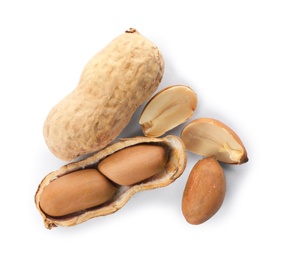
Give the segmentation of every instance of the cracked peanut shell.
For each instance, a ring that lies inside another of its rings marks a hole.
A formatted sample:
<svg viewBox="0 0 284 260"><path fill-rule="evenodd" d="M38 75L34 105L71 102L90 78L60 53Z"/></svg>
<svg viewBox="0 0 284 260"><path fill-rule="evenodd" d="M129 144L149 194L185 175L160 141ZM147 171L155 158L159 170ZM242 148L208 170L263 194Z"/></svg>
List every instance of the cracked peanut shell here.
<svg viewBox="0 0 284 260"><path fill-rule="evenodd" d="M65 226L65 227L77 225L95 217L103 216L111 214L122 208L133 195L138 192L167 186L179 178L184 171L187 161L187 156L185 147L180 138L169 134L168 136L161 138L139 137L123 139L115 143L80 161L70 163L61 167L59 170L49 173L41 182L35 195L35 200L36 206L43 218L45 227L49 229L58 226ZM101 205L91 208L79 211L69 215L58 217L53 217L46 214L42 209L40 205L41 198L44 188L50 184L54 180L66 174L85 169L97 169L98 164L105 158L125 148L141 144L158 145L163 147L167 150L168 156L168 160L163 171L141 182L128 186L118 185L117 191L111 199Z"/></svg>

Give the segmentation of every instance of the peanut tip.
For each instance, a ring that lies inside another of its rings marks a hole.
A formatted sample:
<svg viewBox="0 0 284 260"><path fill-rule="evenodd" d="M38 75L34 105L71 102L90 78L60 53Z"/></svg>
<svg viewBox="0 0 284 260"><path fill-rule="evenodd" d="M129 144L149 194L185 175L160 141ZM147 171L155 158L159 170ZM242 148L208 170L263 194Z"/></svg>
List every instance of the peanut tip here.
<svg viewBox="0 0 284 260"><path fill-rule="evenodd" d="M134 28L129 28L129 29L124 32L126 33L138 33L136 29Z"/></svg>

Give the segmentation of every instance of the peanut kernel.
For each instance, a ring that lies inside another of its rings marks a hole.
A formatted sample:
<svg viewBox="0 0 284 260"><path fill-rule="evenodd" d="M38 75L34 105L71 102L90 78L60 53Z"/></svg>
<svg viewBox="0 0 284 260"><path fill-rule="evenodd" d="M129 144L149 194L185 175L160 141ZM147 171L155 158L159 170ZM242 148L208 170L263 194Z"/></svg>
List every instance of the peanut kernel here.
<svg viewBox="0 0 284 260"><path fill-rule="evenodd" d="M113 197L117 189L107 178L98 171L94 169L87 169L70 173L56 179L44 188L41 196L40 205L43 211L47 214L55 217L67 215L78 211L87 209L101 204Z"/></svg>

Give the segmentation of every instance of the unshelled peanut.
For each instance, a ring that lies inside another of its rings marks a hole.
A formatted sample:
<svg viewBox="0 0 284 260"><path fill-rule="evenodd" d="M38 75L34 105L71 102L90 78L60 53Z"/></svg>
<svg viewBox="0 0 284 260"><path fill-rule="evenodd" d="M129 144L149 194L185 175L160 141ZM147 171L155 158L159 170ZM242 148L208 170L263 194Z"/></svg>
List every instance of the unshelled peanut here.
<svg viewBox="0 0 284 260"><path fill-rule="evenodd" d="M158 48L151 42L134 29L130 29L110 42L104 49L99 52L87 63L82 72L77 87L52 108L44 123L43 132L46 143L52 153L60 159L68 161L72 160L80 156L100 150L106 146L116 138L127 125L137 108L151 96L157 88L162 78L164 70L164 60Z"/></svg>

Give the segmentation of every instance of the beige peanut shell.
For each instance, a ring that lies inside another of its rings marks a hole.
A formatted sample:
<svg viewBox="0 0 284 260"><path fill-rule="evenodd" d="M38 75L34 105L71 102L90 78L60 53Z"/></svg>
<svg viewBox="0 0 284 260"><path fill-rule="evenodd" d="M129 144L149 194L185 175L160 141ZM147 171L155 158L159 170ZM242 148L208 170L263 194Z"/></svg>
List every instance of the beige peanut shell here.
<svg viewBox="0 0 284 260"><path fill-rule="evenodd" d="M41 182L35 195L35 200L36 206L44 220L45 227L49 229L58 226L73 226L84 222L90 219L111 214L122 208L134 194L140 191L153 189L166 186L175 181L184 171L187 161L187 156L185 146L179 137L171 135L161 138L139 137L123 139L113 144L82 160L70 163L61 167L59 170L49 173ZM120 186L113 198L106 203L100 206L73 214L71 216L61 217L58 218L49 216L41 209L40 204L41 195L45 187L53 180L65 174L83 169L96 168L101 160L114 153L127 147L133 146L138 144L146 144L161 145L168 150L168 162L166 163L164 171L140 183L129 186Z"/></svg>
<svg viewBox="0 0 284 260"><path fill-rule="evenodd" d="M162 78L164 70L164 60L158 48L151 42L134 29L130 29L110 42L105 48L100 51L88 62L83 70L77 87L68 95L52 108L44 123L43 132L46 143L52 153L59 158L63 160L69 161L86 154L97 151L103 148L113 141L121 132L129 122L134 113L141 104L150 98L157 88Z"/></svg>

